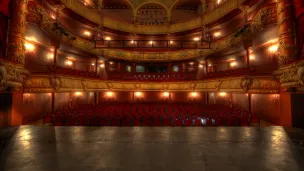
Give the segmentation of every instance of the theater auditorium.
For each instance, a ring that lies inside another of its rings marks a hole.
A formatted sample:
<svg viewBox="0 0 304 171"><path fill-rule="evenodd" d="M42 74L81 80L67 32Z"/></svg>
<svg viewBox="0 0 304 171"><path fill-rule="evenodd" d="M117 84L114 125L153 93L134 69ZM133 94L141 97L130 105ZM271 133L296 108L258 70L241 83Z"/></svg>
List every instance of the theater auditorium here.
<svg viewBox="0 0 304 171"><path fill-rule="evenodd" d="M0 171L84 171L261 171L304 171L304 55L303 51L304 35L304 0L0 0Z"/></svg>

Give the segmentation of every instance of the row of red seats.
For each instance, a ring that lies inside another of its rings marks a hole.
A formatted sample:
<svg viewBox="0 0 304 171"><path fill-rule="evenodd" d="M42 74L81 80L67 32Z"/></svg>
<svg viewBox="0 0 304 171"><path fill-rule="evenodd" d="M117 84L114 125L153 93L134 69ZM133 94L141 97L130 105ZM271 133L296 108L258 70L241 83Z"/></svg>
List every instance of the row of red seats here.
<svg viewBox="0 0 304 171"><path fill-rule="evenodd" d="M91 72L84 70L80 70L68 68L56 67L49 67L48 70L49 73L59 74L68 75L79 76L86 77L95 78L97 77L96 72Z"/></svg>
<svg viewBox="0 0 304 171"><path fill-rule="evenodd" d="M212 78L222 77L233 76L237 76L247 74L251 74L256 72L256 69L254 68L236 68L238 69L234 69L221 71L210 72L206 74L206 75L201 78L201 79Z"/></svg>
<svg viewBox="0 0 304 171"><path fill-rule="evenodd" d="M112 74L107 77L111 80L121 80L140 81L173 81L190 80L195 80L196 78L196 76L192 74L187 74L183 73L183 74L178 73L175 73L171 74Z"/></svg>
<svg viewBox="0 0 304 171"><path fill-rule="evenodd" d="M176 125L180 126L209 125L235 125L244 126L249 125L253 122L258 122L258 117L254 114L249 113L241 109L219 105L184 104L109 104L101 105L96 106L90 105L86 105L80 106L76 109L67 109L58 110L53 114L49 114L44 117L44 122L52 122L56 125L71 125L72 122L75 125L95 125L94 122L98 122L98 125L128 126L137 125L149 125L148 122L151 125L169 125L171 126Z"/></svg>

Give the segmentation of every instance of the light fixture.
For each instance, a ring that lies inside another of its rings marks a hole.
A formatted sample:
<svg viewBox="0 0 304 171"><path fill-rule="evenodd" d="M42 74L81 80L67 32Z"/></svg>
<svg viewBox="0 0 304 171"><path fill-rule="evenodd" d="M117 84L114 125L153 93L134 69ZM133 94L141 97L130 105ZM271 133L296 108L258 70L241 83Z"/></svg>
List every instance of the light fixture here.
<svg viewBox="0 0 304 171"><path fill-rule="evenodd" d="M88 3L84 2L84 5L87 6L87 4Z"/></svg>
<svg viewBox="0 0 304 171"><path fill-rule="evenodd" d="M134 44L134 40L131 40L131 44Z"/></svg>
<svg viewBox="0 0 304 171"><path fill-rule="evenodd" d="M135 92L135 96L140 97L142 96L142 93L140 92Z"/></svg>
<svg viewBox="0 0 304 171"><path fill-rule="evenodd" d="M82 94L82 92L75 92L76 97L77 96L81 96Z"/></svg>
<svg viewBox="0 0 304 171"><path fill-rule="evenodd" d="M216 37L220 36L222 34L219 32L215 32L214 35Z"/></svg>
<svg viewBox="0 0 304 171"><path fill-rule="evenodd" d="M212 64L208 64L209 67L213 65Z"/></svg>
<svg viewBox="0 0 304 171"><path fill-rule="evenodd" d="M35 50L35 46L33 44L29 43L25 43L25 45L26 51L27 51L31 52Z"/></svg>
<svg viewBox="0 0 304 171"><path fill-rule="evenodd" d="M150 45L151 44L155 43L153 41L149 41Z"/></svg>
<svg viewBox="0 0 304 171"><path fill-rule="evenodd" d="M83 35L84 34L86 36L91 36L91 33L88 31L84 31Z"/></svg>
<svg viewBox="0 0 304 171"><path fill-rule="evenodd" d="M103 68L104 68L104 64L100 64L100 67Z"/></svg>
<svg viewBox="0 0 304 171"><path fill-rule="evenodd" d="M221 2L221 0L217 0L217 4L220 4Z"/></svg>
<svg viewBox="0 0 304 171"><path fill-rule="evenodd" d="M93 63L90 65L95 66L95 64Z"/></svg>
<svg viewBox="0 0 304 171"><path fill-rule="evenodd" d="M196 41L199 41L199 37L196 37L192 40Z"/></svg>
<svg viewBox="0 0 304 171"><path fill-rule="evenodd" d="M231 62L230 65L231 67L235 67L237 64L237 62Z"/></svg>
<svg viewBox="0 0 304 171"><path fill-rule="evenodd" d="M193 62L189 62L190 65L193 65L195 63Z"/></svg>
<svg viewBox="0 0 304 171"><path fill-rule="evenodd" d="M172 40L168 43L173 44L173 41Z"/></svg>
<svg viewBox="0 0 304 171"><path fill-rule="evenodd" d="M54 58L54 54L52 53L48 53L47 58L49 59L53 59Z"/></svg>
<svg viewBox="0 0 304 171"><path fill-rule="evenodd" d="M114 62L109 62L110 65L114 64L112 63Z"/></svg>
<svg viewBox="0 0 304 171"><path fill-rule="evenodd" d="M105 41L106 40L110 41L111 39L111 37L105 37Z"/></svg>
<svg viewBox="0 0 304 171"><path fill-rule="evenodd" d="M249 60L255 60L255 57L252 53L249 57Z"/></svg>
<svg viewBox="0 0 304 171"><path fill-rule="evenodd" d="M31 36L29 37L25 37L26 40L34 42L38 42L36 38Z"/></svg>
<svg viewBox="0 0 304 171"><path fill-rule="evenodd" d="M106 95L108 97L112 97L113 96L113 92L107 92Z"/></svg>
<svg viewBox="0 0 304 171"><path fill-rule="evenodd" d="M197 97L198 95L198 93L196 92L192 92L191 95L193 97Z"/></svg>
<svg viewBox="0 0 304 171"><path fill-rule="evenodd" d="M277 52L278 48L278 44L275 44L271 46L267 49L271 52L272 53L273 53Z"/></svg>
<svg viewBox="0 0 304 171"><path fill-rule="evenodd" d="M73 62L69 60L65 62L67 66L68 64L70 67L73 63Z"/></svg>
<svg viewBox="0 0 304 171"><path fill-rule="evenodd" d="M225 92L221 92L220 91L219 96L223 97L227 95L227 93Z"/></svg>
<svg viewBox="0 0 304 171"><path fill-rule="evenodd" d="M203 68L204 66L201 64L199 64L199 68Z"/></svg>
<svg viewBox="0 0 304 171"><path fill-rule="evenodd" d="M169 92L164 92L163 95L165 97L169 97Z"/></svg>
<svg viewBox="0 0 304 171"><path fill-rule="evenodd" d="M55 14L51 14L51 18L54 20L56 20L56 15Z"/></svg>

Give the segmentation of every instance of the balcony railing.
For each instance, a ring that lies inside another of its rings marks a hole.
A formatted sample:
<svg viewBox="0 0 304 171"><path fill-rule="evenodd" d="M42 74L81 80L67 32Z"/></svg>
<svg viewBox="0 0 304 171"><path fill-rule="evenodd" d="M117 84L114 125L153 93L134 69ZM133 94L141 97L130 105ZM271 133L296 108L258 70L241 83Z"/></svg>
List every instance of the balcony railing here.
<svg viewBox="0 0 304 171"><path fill-rule="evenodd" d="M135 74L113 74L109 76L108 77L109 80L116 80L135 81L183 81L192 80L196 80L196 74L177 73L166 73L162 74L146 73L137 73Z"/></svg>

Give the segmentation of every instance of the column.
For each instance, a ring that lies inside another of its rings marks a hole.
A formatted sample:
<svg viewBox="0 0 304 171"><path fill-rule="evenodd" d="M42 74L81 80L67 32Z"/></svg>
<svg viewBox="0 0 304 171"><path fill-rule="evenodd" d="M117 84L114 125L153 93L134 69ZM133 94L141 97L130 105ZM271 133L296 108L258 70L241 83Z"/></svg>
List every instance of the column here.
<svg viewBox="0 0 304 171"><path fill-rule="evenodd" d="M251 112L252 111L251 108L251 93L248 93L248 111Z"/></svg>
<svg viewBox="0 0 304 171"><path fill-rule="evenodd" d="M95 74L97 77L98 71L97 73L98 65L98 58L96 58L95 63Z"/></svg>
<svg viewBox="0 0 304 171"><path fill-rule="evenodd" d="M205 60L205 66L206 70L205 74L208 74L208 69L209 65L208 67L208 62L206 58Z"/></svg>
<svg viewBox="0 0 304 171"><path fill-rule="evenodd" d="M293 5L291 0L278 0L277 3L277 15L278 13L277 20L277 33L279 42L278 57L279 65L284 65L289 63L295 60L296 58L297 53L296 42L295 26L293 14Z"/></svg>
<svg viewBox="0 0 304 171"><path fill-rule="evenodd" d="M51 93L51 114L54 114L55 110L55 93Z"/></svg>
<svg viewBox="0 0 304 171"><path fill-rule="evenodd" d="M9 60L19 65L24 66L25 60L25 41L26 25L27 5L28 0L13 0L11 5L12 6L10 30L8 40L8 55Z"/></svg>

